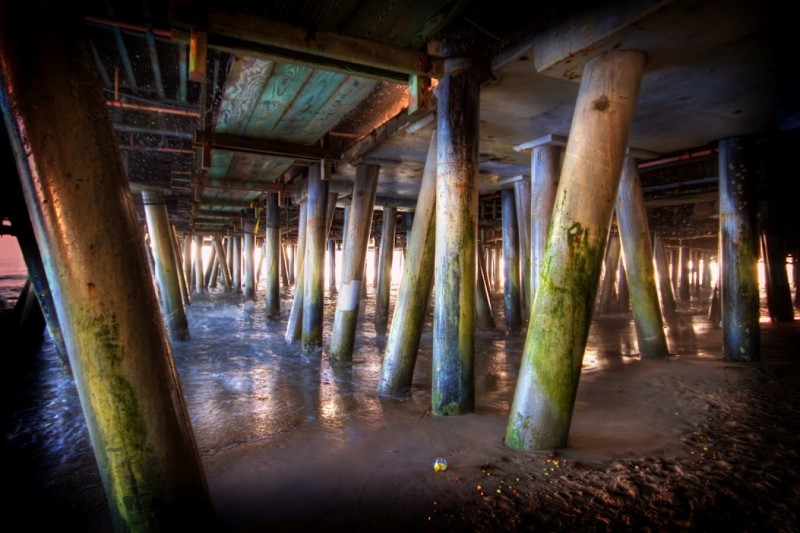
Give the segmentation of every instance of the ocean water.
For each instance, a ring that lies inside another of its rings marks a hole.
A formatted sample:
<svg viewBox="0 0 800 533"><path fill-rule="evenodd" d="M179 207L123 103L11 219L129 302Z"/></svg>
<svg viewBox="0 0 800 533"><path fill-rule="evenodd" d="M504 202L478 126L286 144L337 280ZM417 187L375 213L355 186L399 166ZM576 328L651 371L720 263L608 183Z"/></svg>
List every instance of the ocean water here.
<svg viewBox="0 0 800 533"><path fill-rule="evenodd" d="M20 293L27 279L27 268L14 238L5 236L0 239L0 309L13 308Z"/></svg>

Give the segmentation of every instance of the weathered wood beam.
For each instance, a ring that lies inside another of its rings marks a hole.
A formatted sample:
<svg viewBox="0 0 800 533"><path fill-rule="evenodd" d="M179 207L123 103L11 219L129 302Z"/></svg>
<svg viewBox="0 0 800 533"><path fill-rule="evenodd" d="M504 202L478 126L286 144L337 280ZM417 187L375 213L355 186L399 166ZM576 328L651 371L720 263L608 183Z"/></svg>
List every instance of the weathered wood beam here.
<svg viewBox="0 0 800 533"><path fill-rule="evenodd" d="M314 31L250 13L239 13L213 9L208 12L204 29L208 32L208 47L235 53L289 61L298 64L377 79L408 83L409 75L420 75L439 79L443 72L443 60L421 52L324 31Z"/></svg>
<svg viewBox="0 0 800 533"><path fill-rule="evenodd" d="M277 183L261 181L251 181L224 179L205 178L198 179L198 183L205 189L226 189L252 191L271 192L281 192L285 190L286 185L283 183Z"/></svg>
<svg viewBox="0 0 800 533"><path fill-rule="evenodd" d="M338 155L331 152L325 148L281 141L270 139L198 130L195 134L194 141L194 146L201 146L212 149L222 149L235 152L285 157L314 161L318 161L322 159L337 159Z"/></svg>

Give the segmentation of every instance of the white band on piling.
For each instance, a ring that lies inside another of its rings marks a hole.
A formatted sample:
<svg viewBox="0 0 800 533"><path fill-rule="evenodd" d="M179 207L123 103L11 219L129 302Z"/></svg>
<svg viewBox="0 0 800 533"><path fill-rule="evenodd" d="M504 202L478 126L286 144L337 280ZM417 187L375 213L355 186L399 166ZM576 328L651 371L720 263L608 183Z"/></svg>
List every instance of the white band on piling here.
<svg viewBox="0 0 800 533"><path fill-rule="evenodd" d="M351 282L347 284L343 283L339 290L337 306L340 311L355 311L358 307L361 291L361 280L351 280Z"/></svg>

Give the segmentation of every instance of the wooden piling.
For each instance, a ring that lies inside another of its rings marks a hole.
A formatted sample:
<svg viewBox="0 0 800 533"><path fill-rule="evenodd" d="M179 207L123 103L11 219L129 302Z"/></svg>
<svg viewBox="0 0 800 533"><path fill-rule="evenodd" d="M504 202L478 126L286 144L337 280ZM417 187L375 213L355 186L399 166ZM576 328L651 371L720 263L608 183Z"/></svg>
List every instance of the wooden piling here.
<svg viewBox="0 0 800 533"><path fill-rule="evenodd" d="M376 294L375 315L375 322L380 327L385 328L388 323L390 296L392 264L393 260L397 213L397 207L384 207L381 234L381 239L382 245L380 249L380 254L378 266L378 282Z"/></svg>
<svg viewBox="0 0 800 533"><path fill-rule="evenodd" d="M503 189L502 194L502 222L504 265L504 305L506 330L510 332L517 332L522 328L521 309L519 242L515 197L513 189Z"/></svg>
<svg viewBox="0 0 800 533"><path fill-rule="evenodd" d="M562 448L566 445L599 278L631 125L645 61L645 55L639 51L614 50L590 60L585 66L571 127L543 262L505 438L510 447L525 449L545 449Z"/></svg>
<svg viewBox="0 0 800 533"><path fill-rule="evenodd" d="M265 297L266 315L268 319L274 320L280 317L280 288L279 281L280 241L280 220L279 199L277 193L267 193L265 209L265 239L263 256L266 264L266 273L265 277L266 287Z"/></svg>
<svg viewBox="0 0 800 533"><path fill-rule="evenodd" d="M531 243L531 273L530 277L531 297L532 303L536 293L547 236L551 221L556 192L558 185L561 163L561 148L554 145L542 145L534 148L532 152L531 165L531 229L530 233Z"/></svg>
<svg viewBox="0 0 800 533"><path fill-rule="evenodd" d="M304 286L302 332L302 344L303 350L308 352L313 351L322 345L323 322L324 286L323 280L324 266L324 254L326 238L326 212L328 193L328 180L321 180L320 163L311 163L309 167L307 186L306 256L304 262Z"/></svg>

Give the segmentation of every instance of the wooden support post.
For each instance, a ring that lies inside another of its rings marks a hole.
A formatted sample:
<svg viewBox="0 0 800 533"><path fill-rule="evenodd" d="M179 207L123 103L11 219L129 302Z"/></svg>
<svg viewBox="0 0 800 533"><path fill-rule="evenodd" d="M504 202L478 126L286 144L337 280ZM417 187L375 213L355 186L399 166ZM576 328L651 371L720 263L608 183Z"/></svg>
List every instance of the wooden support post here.
<svg viewBox="0 0 800 533"><path fill-rule="evenodd" d="M757 271L758 247L756 232L754 183L756 175L753 166L750 141L740 136L719 141L719 169L720 173L719 192L719 207L721 250L720 258L721 282L720 296L723 331L723 357L729 361L760 361L759 291Z"/></svg>
<svg viewBox="0 0 800 533"><path fill-rule="evenodd" d="M256 289L255 284L255 208L246 208L244 214L243 234L242 250L244 271L243 284L243 292L244 300L254 302Z"/></svg>
<svg viewBox="0 0 800 533"><path fill-rule="evenodd" d="M183 268L188 292L191 293L194 289L193 267L192 269L193 260L191 251L192 249L192 237L191 233L187 233L184 237L183 242Z"/></svg>
<svg viewBox="0 0 800 533"><path fill-rule="evenodd" d="M407 245L407 256L403 266L403 272L396 302L394 313L386 343L378 390L379 396L406 398L410 396L414 369L433 284L435 241L436 164L437 151L436 144L437 134L435 130L431 137L426 161L420 186L410 238Z"/></svg>
<svg viewBox="0 0 800 533"><path fill-rule="evenodd" d="M72 3L28 1L0 3L0 103L17 162L25 201L36 237L60 323L114 528L119 531L215 530L211 499L172 357L172 351L147 262L143 230L138 219L102 91L102 85L79 11Z"/></svg>
<svg viewBox="0 0 800 533"><path fill-rule="evenodd" d="M636 161L631 157L627 157L623 169L616 204L616 211L621 243L623 261L637 335L639 350L642 357L655 357L669 355L656 282L652 248L650 241L647 214L641 182Z"/></svg>
<svg viewBox="0 0 800 533"><path fill-rule="evenodd" d="M763 232L760 237L767 292L767 305L770 318L772 323L794 322L794 313L786 266L786 254L782 236L776 232Z"/></svg>
<svg viewBox="0 0 800 533"><path fill-rule="evenodd" d="M530 284L531 252L531 181L526 178L514 183L514 191L516 214L518 226L519 258L521 301L522 315L529 318L531 304L531 288Z"/></svg>
<svg viewBox="0 0 800 533"><path fill-rule="evenodd" d="M219 261L217 255L216 246L213 245L213 241L212 239L211 256L211 267L209 277L207 281L209 289L215 289L217 286L219 275Z"/></svg>
<svg viewBox="0 0 800 533"><path fill-rule="evenodd" d="M266 290L265 294L266 314L268 319L274 320L280 318L280 291L279 280L280 242L280 215L278 193L268 193L266 198L265 215L265 238L264 253L266 268Z"/></svg>
<svg viewBox="0 0 800 533"><path fill-rule="evenodd" d="M290 282L289 275L291 271L291 268L289 256L289 251L290 247L284 244L279 244L280 260L279 258L280 266L281 280L282 286L287 290L290 286ZM279 236L279 241L281 240ZM266 256L266 249L265 254Z"/></svg>
<svg viewBox="0 0 800 533"><path fill-rule="evenodd" d="M283 246L286 268L287 287L295 285L295 279L294 275L295 269L295 252L294 245L290 243L284 243Z"/></svg>
<svg viewBox="0 0 800 533"><path fill-rule="evenodd" d="M616 311L622 313L627 313L630 309L630 298L628 285L625 266L623 260L618 261L617 278Z"/></svg>
<svg viewBox="0 0 800 533"><path fill-rule="evenodd" d="M679 249L674 247L669 249L670 275L671 282L673 290L673 294L677 296L676 303L680 296L679 291L680 287L679 283L680 263L679 259L680 259Z"/></svg>
<svg viewBox="0 0 800 533"><path fill-rule="evenodd" d="M216 252L215 248L211 245L208 264L205 267L204 279L203 281L204 285L204 289L207 290L211 285L212 277L214 273L216 273L217 264L216 257ZM214 283L216 284L216 280Z"/></svg>
<svg viewBox="0 0 800 533"><path fill-rule="evenodd" d="M560 171L561 148L554 145L542 145L534 148L532 152L531 167L532 184L531 189L531 272L530 282L532 303L535 296L548 232L550 225Z"/></svg>
<svg viewBox="0 0 800 533"><path fill-rule="evenodd" d="M237 293L242 293L242 238L239 236L231 236L232 246L232 264L233 268L232 273L232 283L233 291Z"/></svg>
<svg viewBox="0 0 800 533"><path fill-rule="evenodd" d="M221 236L215 236L212 242L217 254L217 257L220 273L221 271L224 288L229 291L232 289L232 284L231 275L228 266L228 261L226 255L225 247L223 245Z"/></svg>
<svg viewBox="0 0 800 533"><path fill-rule="evenodd" d="M304 288L302 334L302 346L304 351L308 352L313 351L322 345L323 323L324 291L323 277L324 269L324 254L326 238L326 209L328 194L328 181L321 179L319 163L311 163L309 167L307 186L307 203L306 255L304 263Z"/></svg>
<svg viewBox="0 0 800 533"><path fill-rule="evenodd" d="M345 212L348 223L344 233L344 245L341 272L341 281L338 294L330 345L329 357L335 361L348 361L352 359L361 290L364 279L366 255L378 178L379 166L361 163L357 167L349 213Z"/></svg>
<svg viewBox="0 0 800 533"><path fill-rule="evenodd" d="M494 320L489 292L486 270L481 246L481 253L478 254L478 270L476 282L476 323L478 328L490 330L494 330L496 326Z"/></svg>
<svg viewBox="0 0 800 533"><path fill-rule="evenodd" d="M478 172L480 79L475 61L467 58L447 58L445 62L445 74L438 84L437 166L436 236L434 288L432 407L433 415L459 415L474 411L474 361L476 254L478 207L477 176Z"/></svg>
<svg viewBox="0 0 800 533"><path fill-rule="evenodd" d="M203 235L194 235L194 255L193 268L194 290L195 293L201 293L205 291L204 282L204 274L202 250L203 246Z"/></svg>
<svg viewBox="0 0 800 533"><path fill-rule="evenodd" d="M255 281L254 285L257 291L258 284L259 284L265 256L265 244L263 241L260 246L256 246L256 253L258 257L256 262L255 275Z"/></svg>
<svg viewBox="0 0 800 533"><path fill-rule="evenodd" d="M615 50L592 59L585 66L571 127L540 277L506 434L505 442L511 447L525 449L552 449L566 446L604 253L631 125L645 62L644 54L637 51Z"/></svg>
<svg viewBox="0 0 800 533"><path fill-rule="evenodd" d="M302 322L305 279L304 270L305 251L306 243L307 213L307 201L303 200L299 205L298 228L298 240L296 252L296 279L294 295L285 338L286 342L291 343L300 340L302 332Z"/></svg>
<svg viewBox="0 0 800 533"><path fill-rule="evenodd" d="M657 278L661 307L664 316L670 318L675 315L677 310L672 288L667 260L667 257L662 238L657 234L654 239L654 260L656 268Z"/></svg>
<svg viewBox="0 0 800 533"><path fill-rule="evenodd" d="M228 271L230 274L231 286L231 290L234 290L234 280L233 276L234 270L234 253L233 249L234 244L234 240L232 236L228 235L225 239L226 252L226 256L228 267Z"/></svg>
<svg viewBox="0 0 800 533"><path fill-rule="evenodd" d="M621 246L618 233L612 233L608 238L607 244L604 256L604 263L599 297L596 303L598 314L607 314L611 312L613 304L616 300L615 290L618 274L618 266Z"/></svg>
<svg viewBox="0 0 800 533"><path fill-rule="evenodd" d="M518 227L514 193L514 189L503 189L502 194L502 223L504 263L504 303L506 330L510 332L517 332L522 328L521 309L520 272Z"/></svg>
<svg viewBox="0 0 800 533"><path fill-rule="evenodd" d="M393 261L396 225L397 211L396 207L384 207L381 235L381 239L382 245L380 249L380 254L378 266L378 282L376 294L375 315L375 320L376 324L379 328L385 328L388 323L390 296L392 263Z"/></svg>
<svg viewBox="0 0 800 533"><path fill-rule="evenodd" d="M182 299L184 306L187 306L191 304L191 297L183 266L181 248L175 227L172 225L171 229L173 238L172 247L175 263L178 269Z"/></svg>
<svg viewBox="0 0 800 533"><path fill-rule="evenodd" d="M679 293L681 302L687 309L690 305L691 294L690 289L690 251L689 247L681 243L679 250L679 259L678 263L679 273Z"/></svg>
<svg viewBox="0 0 800 533"><path fill-rule="evenodd" d="M328 291L332 294L337 291L336 274L336 240L330 237L327 241L327 265L328 269L327 271Z"/></svg>
<svg viewBox="0 0 800 533"><path fill-rule="evenodd" d="M170 338L174 341L189 340L189 332L188 323L180 292L179 267L175 262L171 244L172 235L167 208L162 194L145 190L142 195L146 220L153 247L153 257L155 265L155 275L158 286L162 312Z"/></svg>

